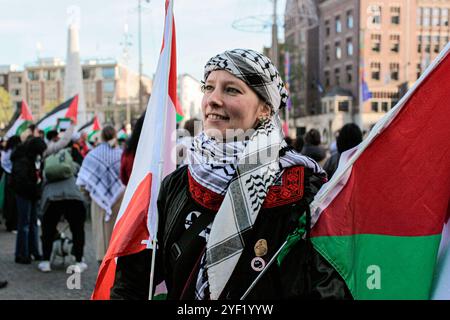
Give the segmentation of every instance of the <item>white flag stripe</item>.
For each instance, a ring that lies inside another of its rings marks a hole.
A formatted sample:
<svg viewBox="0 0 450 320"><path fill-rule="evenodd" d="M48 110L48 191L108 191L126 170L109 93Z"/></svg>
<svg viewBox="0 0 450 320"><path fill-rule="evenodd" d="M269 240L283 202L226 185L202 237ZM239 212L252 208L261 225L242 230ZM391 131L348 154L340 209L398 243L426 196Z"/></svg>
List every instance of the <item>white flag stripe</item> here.
<svg viewBox="0 0 450 320"><path fill-rule="evenodd" d="M150 173L152 174L151 198L150 200L148 220L148 227L151 238L155 234L157 213L156 203L159 191L163 168L170 168L171 165L165 162L163 158L163 150L174 150L175 140L171 141L171 136L163 133L175 128L175 117L173 105L170 101L168 93L171 51L172 23L172 8L169 8L165 21L164 42L164 46L159 59L151 96L147 106L147 109L135 157L132 173L124 196L116 223L120 220L129 204L137 188L144 178ZM170 173L170 170L164 170L164 174ZM149 247L152 241L148 241ZM172 7L172 0L170 4Z"/></svg>

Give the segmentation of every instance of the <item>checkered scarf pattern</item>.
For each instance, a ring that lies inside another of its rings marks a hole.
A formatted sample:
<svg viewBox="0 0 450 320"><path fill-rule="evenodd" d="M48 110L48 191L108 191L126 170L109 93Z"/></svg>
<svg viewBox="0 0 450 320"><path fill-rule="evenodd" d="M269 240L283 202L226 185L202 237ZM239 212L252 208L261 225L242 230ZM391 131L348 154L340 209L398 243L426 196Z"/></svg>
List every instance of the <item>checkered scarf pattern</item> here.
<svg viewBox="0 0 450 320"><path fill-rule="evenodd" d="M211 72L217 70L225 70L229 72L246 83L250 87L267 103L271 106L274 113L281 108L285 107L288 99L288 94L285 85L280 76L278 71L269 58L251 49L234 49L219 54L209 60L206 65L204 71L204 80L205 82Z"/></svg>
<svg viewBox="0 0 450 320"><path fill-rule="evenodd" d="M77 178L76 184L85 188L89 193L91 197L100 207L106 211L105 221L109 221L112 211L112 207L124 190L125 188L121 182L119 176L120 166L122 151L120 148L113 148L107 143L102 143L91 151L84 159Z"/></svg>

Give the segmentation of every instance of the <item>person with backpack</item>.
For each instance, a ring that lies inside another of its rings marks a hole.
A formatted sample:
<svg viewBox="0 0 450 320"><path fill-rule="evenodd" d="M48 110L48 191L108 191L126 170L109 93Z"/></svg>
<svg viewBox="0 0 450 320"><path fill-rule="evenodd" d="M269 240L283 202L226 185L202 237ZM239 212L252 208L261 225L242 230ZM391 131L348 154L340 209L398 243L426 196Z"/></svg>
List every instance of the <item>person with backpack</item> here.
<svg viewBox="0 0 450 320"><path fill-rule="evenodd" d="M38 264L38 269L43 272L50 272L53 241L58 238L58 234L57 226L63 216L68 222L72 236L73 245L71 254L75 257L75 267L81 272L87 269L87 265L83 260L85 238L84 225L86 217L86 199L76 185L76 175L80 166L73 158L70 146L49 154L44 161L43 180L43 189L41 203L41 212L43 213L42 224L42 234L41 238L43 251L43 260ZM55 144L64 139L55 139L54 132L47 132L47 138ZM65 133L63 137L70 137L69 141L62 147L66 147L72 136L73 130L68 129ZM52 149L53 151L62 146L60 144Z"/></svg>

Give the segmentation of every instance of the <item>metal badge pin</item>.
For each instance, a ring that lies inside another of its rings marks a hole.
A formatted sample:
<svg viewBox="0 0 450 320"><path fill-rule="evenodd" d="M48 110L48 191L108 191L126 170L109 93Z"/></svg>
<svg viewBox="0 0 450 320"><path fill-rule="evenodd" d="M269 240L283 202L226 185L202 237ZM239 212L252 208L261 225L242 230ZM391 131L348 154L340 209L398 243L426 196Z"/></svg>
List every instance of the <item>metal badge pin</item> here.
<svg viewBox="0 0 450 320"><path fill-rule="evenodd" d="M257 241L254 247L255 254L257 257L261 257L266 255L268 251L267 241L265 239L261 239Z"/></svg>

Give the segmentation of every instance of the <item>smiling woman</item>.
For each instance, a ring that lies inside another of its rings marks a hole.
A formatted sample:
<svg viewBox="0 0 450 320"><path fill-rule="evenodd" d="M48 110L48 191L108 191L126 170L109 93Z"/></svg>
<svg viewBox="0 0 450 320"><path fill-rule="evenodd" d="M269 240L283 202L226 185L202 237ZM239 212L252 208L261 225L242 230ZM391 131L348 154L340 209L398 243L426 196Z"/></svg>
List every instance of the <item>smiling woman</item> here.
<svg viewBox="0 0 450 320"><path fill-rule="evenodd" d="M158 235L160 249L156 253L155 285L165 283L168 299L240 299L262 271L266 271L248 295L249 299L349 298L350 294L339 275L312 247L309 240L309 204L320 187L326 180L326 174L315 161L294 152L285 144L278 112L287 104L287 92L276 68L266 56L249 49L237 49L224 52L210 59L205 67L202 105L203 113L204 131L195 137L187 155L188 165L182 166L163 180L158 199L159 228ZM111 298L147 299L151 254L145 250L136 254L119 258ZM289 234L299 226L306 231L306 240L300 240L280 263L269 264Z"/></svg>

